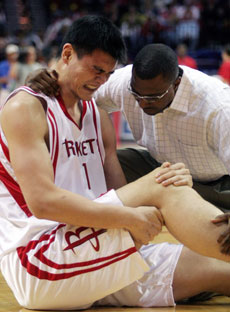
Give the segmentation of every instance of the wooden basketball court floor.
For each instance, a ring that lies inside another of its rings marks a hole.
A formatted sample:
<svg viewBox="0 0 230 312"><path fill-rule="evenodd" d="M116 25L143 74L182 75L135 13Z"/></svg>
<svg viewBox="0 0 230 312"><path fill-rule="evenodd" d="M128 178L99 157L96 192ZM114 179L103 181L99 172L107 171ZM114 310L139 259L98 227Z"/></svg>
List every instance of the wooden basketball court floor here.
<svg viewBox="0 0 230 312"><path fill-rule="evenodd" d="M222 296L219 296L207 301L195 304L196 305L177 305L176 307L164 308L128 308L102 307L85 310L83 311L90 312L125 312L193 312L197 311L206 312L230 312L230 298ZM14 297L11 291L4 280L0 272L0 312L27 312L30 311L19 306ZM158 243L159 242L168 241L172 243L177 243L175 239L169 234L165 228L164 228L161 234L157 236L154 242Z"/></svg>

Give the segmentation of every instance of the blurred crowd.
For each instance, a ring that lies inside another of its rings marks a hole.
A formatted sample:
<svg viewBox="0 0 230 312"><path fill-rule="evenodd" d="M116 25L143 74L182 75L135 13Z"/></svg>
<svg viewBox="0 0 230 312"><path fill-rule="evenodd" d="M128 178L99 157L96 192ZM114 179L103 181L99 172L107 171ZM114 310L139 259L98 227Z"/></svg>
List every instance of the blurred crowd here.
<svg viewBox="0 0 230 312"><path fill-rule="evenodd" d="M66 30L73 21L81 16L88 14L101 14L112 20L121 30L128 48L128 62L131 63L136 54L145 44L157 42L166 43L178 52L178 61L192 67L197 68L196 60L190 56L199 49L210 49L219 51L219 55L225 53L225 63L230 53L228 44L230 40L230 0L112 0L49 0L2 0L0 4L0 82L1 88L10 91L24 82L26 76L29 72L42 66L51 66L53 60Z"/></svg>

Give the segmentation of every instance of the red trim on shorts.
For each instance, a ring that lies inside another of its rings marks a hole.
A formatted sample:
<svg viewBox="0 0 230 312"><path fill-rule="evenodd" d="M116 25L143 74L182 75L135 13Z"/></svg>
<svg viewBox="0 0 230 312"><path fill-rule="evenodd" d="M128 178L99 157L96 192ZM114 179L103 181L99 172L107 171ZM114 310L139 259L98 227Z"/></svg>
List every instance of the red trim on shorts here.
<svg viewBox="0 0 230 312"><path fill-rule="evenodd" d="M51 158L53 163L54 173L55 175L56 171L57 162L59 150L59 139L58 128L56 120L54 114L50 108L48 110L48 116L52 129L52 149L52 153ZM56 139L56 145L55 142L55 137Z"/></svg>
<svg viewBox="0 0 230 312"><path fill-rule="evenodd" d="M32 215L32 214L27 205L21 191L20 187L16 181L11 177L4 167L0 161L0 179L3 183L11 195L23 211L27 216L27 217L31 217Z"/></svg>
<svg viewBox="0 0 230 312"><path fill-rule="evenodd" d="M99 258L92 260L67 264L66 263L60 264L56 263L51 260L46 258L44 254L49 248L51 244L55 241L55 236L57 231L64 226L64 224L60 224L51 234L45 234L41 236L39 240L34 241L30 241L25 247L21 247L17 248L17 252L21 262L22 266L25 267L28 273L38 278L53 281L60 280L69 278L101 269L125 258L136 252L136 248L132 247L120 252L118 252L109 256ZM27 254L32 250L36 248L38 244L47 241L47 244L42 244L41 248L37 251L34 255L39 261L53 269L60 270L72 269L76 268L76 270L71 272L50 273L50 272L42 270L38 267L30 262ZM87 268L82 268L87 266ZM103 232L106 230L102 230Z"/></svg>

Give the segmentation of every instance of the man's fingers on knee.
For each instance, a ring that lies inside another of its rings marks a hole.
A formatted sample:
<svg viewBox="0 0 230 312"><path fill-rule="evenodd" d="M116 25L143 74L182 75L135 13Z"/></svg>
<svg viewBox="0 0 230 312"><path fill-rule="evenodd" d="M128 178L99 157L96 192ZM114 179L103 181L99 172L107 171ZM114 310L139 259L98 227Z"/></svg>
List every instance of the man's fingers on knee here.
<svg viewBox="0 0 230 312"><path fill-rule="evenodd" d="M162 181L162 184L165 186L172 184L177 185L175 186L188 185L188 181L187 178L184 177L184 175L176 175L178 176L174 176L166 180Z"/></svg>
<svg viewBox="0 0 230 312"><path fill-rule="evenodd" d="M168 174L171 174L171 172L169 168L163 168L165 169L161 169L156 175L156 181L159 182L160 182L165 179L165 176L166 178Z"/></svg>
<svg viewBox="0 0 230 312"><path fill-rule="evenodd" d="M163 183L161 182L166 181L176 176L176 175L175 171L171 171L170 169L170 171L162 173L163 174L159 176L156 180L158 183Z"/></svg>
<svg viewBox="0 0 230 312"><path fill-rule="evenodd" d="M172 164L169 162L164 162L161 166L161 168L166 168L170 166Z"/></svg>
<svg viewBox="0 0 230 312"><path fill-rule="evenodd" d="M180 174L185 175L190 175L190 171L187 169L185 168L180 170Z"/></svg>
<svg viewBox="0 0 230 312"><path fill-rule="evenodd" d="M174 182L173 184L176 186L181 186L188 185L188 183L187 179L184 178L183 180L181 177L181 179Z"/></svg>
<svg viewBox="0 0 230 312"><path fill-rule="evenodd" d="M185 168L185 164L183 163L176 163L170 166L171 169L176 169L176 170Z"/></svg>
<svg viewBox="0 0 230 312"><path fill-rule="evenodd" d="M166 180L162 181L162 185L167 186L175 183L178 179L179 178L173 177L171 178L170 178Z"/></svg>

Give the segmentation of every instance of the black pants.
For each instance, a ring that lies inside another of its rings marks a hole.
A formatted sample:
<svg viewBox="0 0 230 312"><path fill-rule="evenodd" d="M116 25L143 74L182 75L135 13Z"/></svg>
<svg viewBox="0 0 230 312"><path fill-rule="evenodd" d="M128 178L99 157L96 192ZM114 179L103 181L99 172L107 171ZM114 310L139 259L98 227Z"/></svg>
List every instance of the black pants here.
<svg viewBox="0 0 230 312"><path fill-rule="evenodd" d="M125 148L127 149L119 149L117 152L119 160L128 182L131 182L137 179L153 170L161 165L151 156L149 152L143 149ZM193 187L203 198L211 203L216 206L223 211L227 211L230 210L230 176L226 175L221 178L215 181L210 182L206 183L201 183L193 180Z"/></svg>

